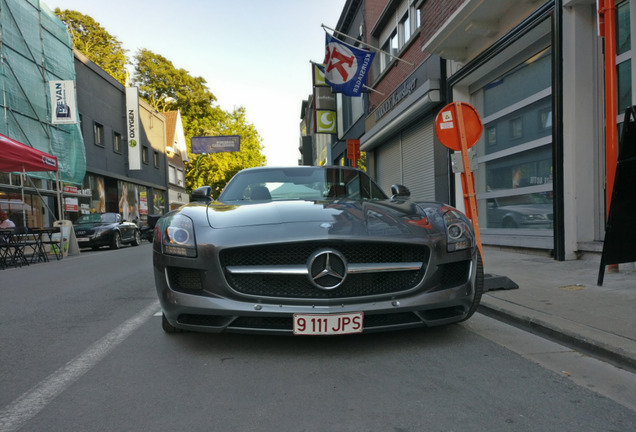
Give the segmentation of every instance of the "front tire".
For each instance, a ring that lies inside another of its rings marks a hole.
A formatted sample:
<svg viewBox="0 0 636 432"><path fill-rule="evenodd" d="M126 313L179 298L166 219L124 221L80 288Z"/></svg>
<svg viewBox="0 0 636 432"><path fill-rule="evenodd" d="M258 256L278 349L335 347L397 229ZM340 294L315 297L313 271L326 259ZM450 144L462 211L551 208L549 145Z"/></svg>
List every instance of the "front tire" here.
<svg viewBox="0 0 636 432"><path fill-rule="evenodd" d="M110 244L111 249L117 249L121 248L122 245L121 240L121 236L119 232L117 230L113 235L112 239L111 240L111 246Z"/></svg>
<svg viewBox="0 0 636 432"><path fill-rule="evenodd" d="M477 251L477 260L475 282L475 291L473 301L469 310L465 317L460 321L466 321L475 313L478 308L483 293L484 287L484 272L482 259L481 254Z"/></svg>
<svg viewBox="0 0 636 432"><path fill-rule="evenodd" d="M139 246L141 242L141 238L140 233L138 230L135 230L135 231L132 242L131 241L132 246Z"/></svg>

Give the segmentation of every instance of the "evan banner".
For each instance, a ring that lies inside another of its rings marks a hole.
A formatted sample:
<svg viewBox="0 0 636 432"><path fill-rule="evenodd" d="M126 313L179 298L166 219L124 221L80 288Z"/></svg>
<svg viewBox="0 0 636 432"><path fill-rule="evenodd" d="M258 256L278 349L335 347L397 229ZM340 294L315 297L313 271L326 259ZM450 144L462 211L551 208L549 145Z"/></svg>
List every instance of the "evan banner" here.
<svg viewBox="0 0 636 432"><path fill-rule="evenodd" d="M194 154L202 154L226 152L236 152L240 151L240 136L236 135L231 135L227 136L214 136L192 137L191 140L191 152Z"/></svg>
<svg viewBox="0 0 636 432"><path fill-rule="evenodd" d="M366 83L367 75L370 69L375 53L354 47L343 42L326 33L326 54L324 62L325 68L325 80L331 86L333 91L342 93L348 96L360 96Z"/></svg>
<svg viewBox="0 0 636 432"><path fill-rule="evenodd" d="M51 105L51 124L73 124L77 123L77 114L75 91L75 84L73 80L64 80L60 81L49 81L49 86Z"/></svg>

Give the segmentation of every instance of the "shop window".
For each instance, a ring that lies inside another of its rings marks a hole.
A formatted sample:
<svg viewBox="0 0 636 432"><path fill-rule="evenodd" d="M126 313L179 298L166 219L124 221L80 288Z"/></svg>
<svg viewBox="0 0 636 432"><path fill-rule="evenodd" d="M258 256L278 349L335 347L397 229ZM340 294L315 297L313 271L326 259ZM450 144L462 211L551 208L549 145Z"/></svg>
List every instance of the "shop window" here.
<svg viewBox="0 0 636 432"><path fill-rule="evenodd" d="M630 2L626 1L616 5L616 42L617 56L628 52L631 50L630 11Z"/></svg>
<svg viewBox="0 0 636 432"><path fill-rule="evenodd" d="M94 144L102 147L104 146L104 126L96 122L94 124Z"/></svg>
<svg viewBox="0 0 636 432"><path fill-rule="evenodd" d="M617 106L619 118L625 112L626 108L632 106L632 83L631 58L617 65L617 81L618 101L617 99L618 107Z"/></svg>

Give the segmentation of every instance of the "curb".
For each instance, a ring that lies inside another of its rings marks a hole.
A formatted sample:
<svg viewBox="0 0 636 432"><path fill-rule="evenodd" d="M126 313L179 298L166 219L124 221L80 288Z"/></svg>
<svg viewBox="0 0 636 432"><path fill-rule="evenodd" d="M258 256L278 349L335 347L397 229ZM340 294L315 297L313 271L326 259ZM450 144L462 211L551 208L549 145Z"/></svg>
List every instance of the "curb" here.
<svg viewBox="0 0 636 432"><path fill-rule="evenodd" d="M620 341L620 337L596 330L583 329L589 332L599 332L598 337L592 338L584 336L581 331L575 331L582 326L553 316L549 316L552 322L522 312L520 307L492 298L486 300L482 298L482 302L478 308L478 312L490 317L562 344L609 363L615 366L636 374L636 355L627 352L618 346L605 343L600 340L615 339ZM504 303L506 307L496 304Z"/></svg>

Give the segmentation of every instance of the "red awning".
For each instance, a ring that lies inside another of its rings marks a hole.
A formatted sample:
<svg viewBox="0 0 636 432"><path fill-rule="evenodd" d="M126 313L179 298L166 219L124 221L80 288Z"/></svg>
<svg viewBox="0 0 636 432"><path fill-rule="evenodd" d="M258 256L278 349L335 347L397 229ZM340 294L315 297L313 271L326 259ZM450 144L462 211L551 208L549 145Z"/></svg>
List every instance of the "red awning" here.
<svg viewBox="0 0 636 432"><path fill-rule="evenodd" d="M0 172L41 171L58 171L58 162L56 157L30 147L1 134L0 135Z"/></svg>

